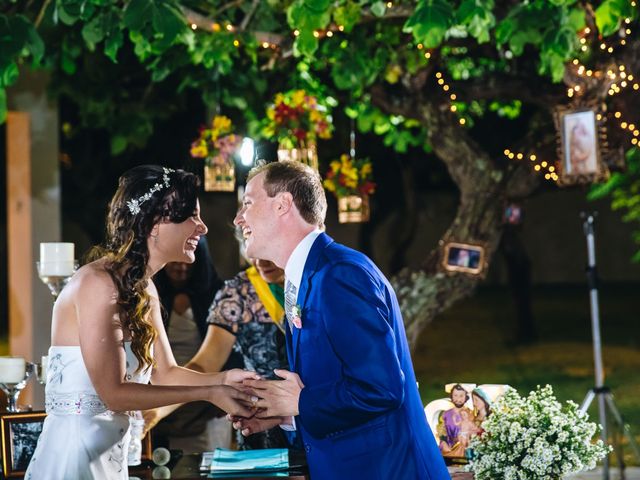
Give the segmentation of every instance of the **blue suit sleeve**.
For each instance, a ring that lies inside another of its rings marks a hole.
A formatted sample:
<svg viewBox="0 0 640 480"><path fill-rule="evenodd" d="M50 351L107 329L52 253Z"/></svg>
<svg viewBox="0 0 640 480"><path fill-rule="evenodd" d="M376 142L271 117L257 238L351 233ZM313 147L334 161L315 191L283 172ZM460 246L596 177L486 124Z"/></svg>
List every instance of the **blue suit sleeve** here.
<svg viewBox="0 0 640 480"><path fill-rule="evenodd" d="M300 416L296 420L302 423L305 429L316 438L323 438L363 424L389 411L399 408L404 400L404 375L398 356L394 328L393 309L388 303L387 284L377 277L377 273L357 264L333 264L314 287L320 289L321 305L317 305L332 349L327 355L335 355L341 366L342 376L334 382L321 385L308 385L302 390L299 403Z"/></svg>

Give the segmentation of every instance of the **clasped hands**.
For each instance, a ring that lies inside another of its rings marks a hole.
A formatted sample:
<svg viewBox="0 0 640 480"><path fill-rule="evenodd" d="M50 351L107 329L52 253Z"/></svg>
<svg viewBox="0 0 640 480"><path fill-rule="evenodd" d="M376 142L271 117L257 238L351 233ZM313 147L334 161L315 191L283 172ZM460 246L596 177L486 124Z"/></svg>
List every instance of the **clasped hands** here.
<svg viewBox="0 0 640 480"><path fill-rule="evenodd" d="M254 414L249 417L226 415L236 430L240 430L242 434L246 436L269 429L281 424L290 424L291 417L298 415L298 406L300 393L304 386L299 376L295 373L285 370L275 369L274 374L283 380L243 379L241 390L257 398L252 407Z"/></svg>

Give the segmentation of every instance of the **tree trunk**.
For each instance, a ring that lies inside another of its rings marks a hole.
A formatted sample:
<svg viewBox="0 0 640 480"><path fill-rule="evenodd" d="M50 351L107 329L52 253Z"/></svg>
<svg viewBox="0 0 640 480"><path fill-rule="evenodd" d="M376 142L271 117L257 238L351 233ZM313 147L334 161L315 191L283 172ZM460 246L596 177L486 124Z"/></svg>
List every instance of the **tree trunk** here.
<svg viewBox="0 0 640 480"><path fill-rule="evenodd" d="M417 268L405 268L392 279L402 310L408 339L411 346L415 347L420 332L438 314L472 293L482 276L443 271L439 266L444 245L451 241L479 244L485 249L485 271L499 243L502 231L502 217L511 181L519 181L525 167L521 164L516 166L511 165L499 166L481 146L470 137L467 130L459 125L458 120L445 106L441 108L433 102L422 99L419 108L421 120L429 132L429 141L436 155L445 163L452 178L460 189L460 204L453 222L440 240L438 247L430 252L421 266ZM531 187L527 190L532 191L537 182L527 182Z"/></svg>

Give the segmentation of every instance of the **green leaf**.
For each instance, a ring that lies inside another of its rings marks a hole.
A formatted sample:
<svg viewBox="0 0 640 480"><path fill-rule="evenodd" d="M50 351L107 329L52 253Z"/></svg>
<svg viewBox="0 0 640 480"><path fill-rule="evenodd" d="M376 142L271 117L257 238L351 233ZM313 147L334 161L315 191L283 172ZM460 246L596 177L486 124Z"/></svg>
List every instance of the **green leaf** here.
<svg viewBox="0 0 640 480"><path fill-rule="evenodd" d="M96 15L92 20L85 24L82 30L82 36L85 41L91 50L95 50L95 45L100 42L104 39L106 34L102 15Z"/></svg>
<svg viewBox="0 0 640 480"><path fill-rule="evenodd" d="M616 32L620 27L622 20L633 15L633 11L630 3L626 0L604 0L596 10L595 15L596 24L599 31L603 36L608 36Z"/></svg>
<svg viewBox="0 0 640 480"><path fill-rule="evenodd" d="M121 47L123 43L123 36L122 32L117 32L117 33L108 37L105 43L104 50L105 54L112 62L117 63L117 53Z"/></svg>
<svg viewBox="0 0 640 480"><path fill-rule="evenodd" d="M298 55L312 56L318 48L319 41L314 35L314 31L325 28L328 24L330 20L330 13L328 12L329 0L317 0L315 1L307 0L302 2L298 1L292 4L287 11L287 18L289 25L293 28L298 30L299 34L294 44L294 52Z"/></svg>
<svg viewBox="0 0 640 480"><path fill-rule="evenodd" d="M315 11L319 13L325 12L329 8L330 0L304 0L304 4L307 8Z"/></svg>
<svg viewBox="0 0 640 480"><path fill-rule="evenodd" d="M551 50L547 50L540 53L541 62L539 70L541 74L547 73L551 76L553 83L559 83L563 77L565 69L565 58L562 56Z"/></svg>
<svg viewBox="0 0 640 480"><path fill-rule="evenodd" d="M123 33L121 29L117 28L108 33L104 47L104 51L108 58L109 58L115 63L117 63L117 53L123 44Z"/></svg>
<svg viewBox="0 0 640 480"><path fill-rule="evenodd" d="M57 16L63 24L69 25L73 25L81 17L83 8L84 0L60 0L56 2L56 12Z"/></svg>
<svg viewBox="0 0 640 480"><path fill-rule="evenodd" d="M606 183L599 184L592 186L590 190L587 195L587 199L591 201L603 198L603 197L611 195L612 192L621 186L627 181L626 176L618 172L614 172Z"/></svg>
<svg viewBox="0 0 640 480"><path fill-rule="evenodd" d="M483 2L479 0L463 0L457 12L457 17L460 24L466 26L469 33L478 40L479 44L489 41L490 37L490 31L495 25L495 17L490 9L493 7L492 2Z"/></svg>
<svg viewBox="0 0 640 480"><path fill-rule="evenodd" d="M5 65L0 66L0 88L4 89L14 84L17 79L19 75L18 65L13 61L12 61Z"/></svg>
<svg viewBox="0 0 640 480"><path fill-rule="evenodd" d="M344 32L349 33L357 23L359 21L361 13L361 7L353 2L349 1L335 9L332 14L334 23L344 27Z"/></svg>
<svg viewBox="0 0 640 480"><path fill-rule="evenodd" d="M569 6L576 2L576 0L548 0L551 4L558 7Z"/></svg>
<svg viewBox="0 0 640 480"><path fill-rule="evenodd" d="M514 20L510 18L506 18L501 22L498 25L495 30L495 34L496 42L499 45L506 43L512 36L515 30L516 24Z"/></svg>
<svg viewBox="0 0 640 480"><path fill-rule="evenodd" d="M440 45L444 37L454 18L454 13L450 3L444 0L419 0L418 4L413 14L406 22L403 29L405 32L412 33L415 41L421 43L427 48L434 48Z"/></svg>
<svg viewBox="0 0 640 480"><path fill-rule="evenodd" d="M128 143L127 139L124 135L118 134L114 134L111 138L110 146L111 154L115 156L121 154L126 150Z"/></svg>
<svg viewBox="0 0 640 480"><path fill-rule="evenodd" d="M570 27L575 32L582 30L586 27L586 15L585 11L581 8L574 8L570 10L568 17L568 23Z"/></svg>
<svg viewBox="0 0 640 480"><path fill-rule="evenodd" d="M132 30L139 31L148 23L154 9L153 0L131 0L124 10L123 21L126 27Z"/></svg>
<svg viewBox="0 0 640 480"><path fill-rule="evenodd" d="M375 16L380 18L383 17L386 12L386 4L382 1L375 1L371 6L371 11Z"/></svg>
<svg viewBox="0 0 640 480"><path fill-rule="evenodd" d="M162 37L162 44L167 46L170 45L181 32L186 29L186 21L180 12L171 5L164 2L160 3L158 2L156 6L152 11L152 24L156 33Z"/></svg>
<svg viewBox="0 0 640 480"><path fill-rule="evenodd" d="M7 111L7 104L6 91L5 89L0 87L0 124L2 124L6 121Z"/></svg>
<svg viewBox="0 0 640 480"><path fill-rule="evenodd" d="M312 32L306 31L300 31L300 35L296 39L294 43L294 48L297 55L302 55L312 57L318 47L319 43L318 39L314 36Z"/></svg>

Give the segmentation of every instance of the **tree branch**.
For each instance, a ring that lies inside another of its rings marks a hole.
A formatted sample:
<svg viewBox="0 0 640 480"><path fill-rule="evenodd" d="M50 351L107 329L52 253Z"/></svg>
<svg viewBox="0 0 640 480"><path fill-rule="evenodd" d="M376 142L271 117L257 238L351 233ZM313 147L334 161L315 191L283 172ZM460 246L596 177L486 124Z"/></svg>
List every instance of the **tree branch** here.
<svg viewBox="0 0 640 480"><path fill-rule="evenodd" d="M249 10L243 19L240 25L239 29L240 31L244 31L248 25L256 10L260 2L260 0L253 0L253 1Z"/></svg>
<svg viewBox="0 0 640 480"><path fill-rule="evenodd" d="M238 6L244 2L244 0L234 0L224 5L223 5L214 12L213 15L214 18L218 16L225 11L231 8Z"/></svg>
<svg viewBox="0 0 640 480"><path fill-rule="evenodd" d="M206 31L214 32L217 29L213 26L217 23L214 20L195 11L183 6L181 8L182 12L190 24L195 25L199 28ZM267 43L271 45L276 45L280 46L285 43L285 36L271 32L254 31L253 34L258 42L263 43Z"/></svg>
<svg viewBox="0 0 640 480"><path fill-rule="evenodd" d="M42 21L47 8L50 3L51 0L45 0L39 11L38 15L34 23L35 28L37 29L41 23Z"/></svg>

